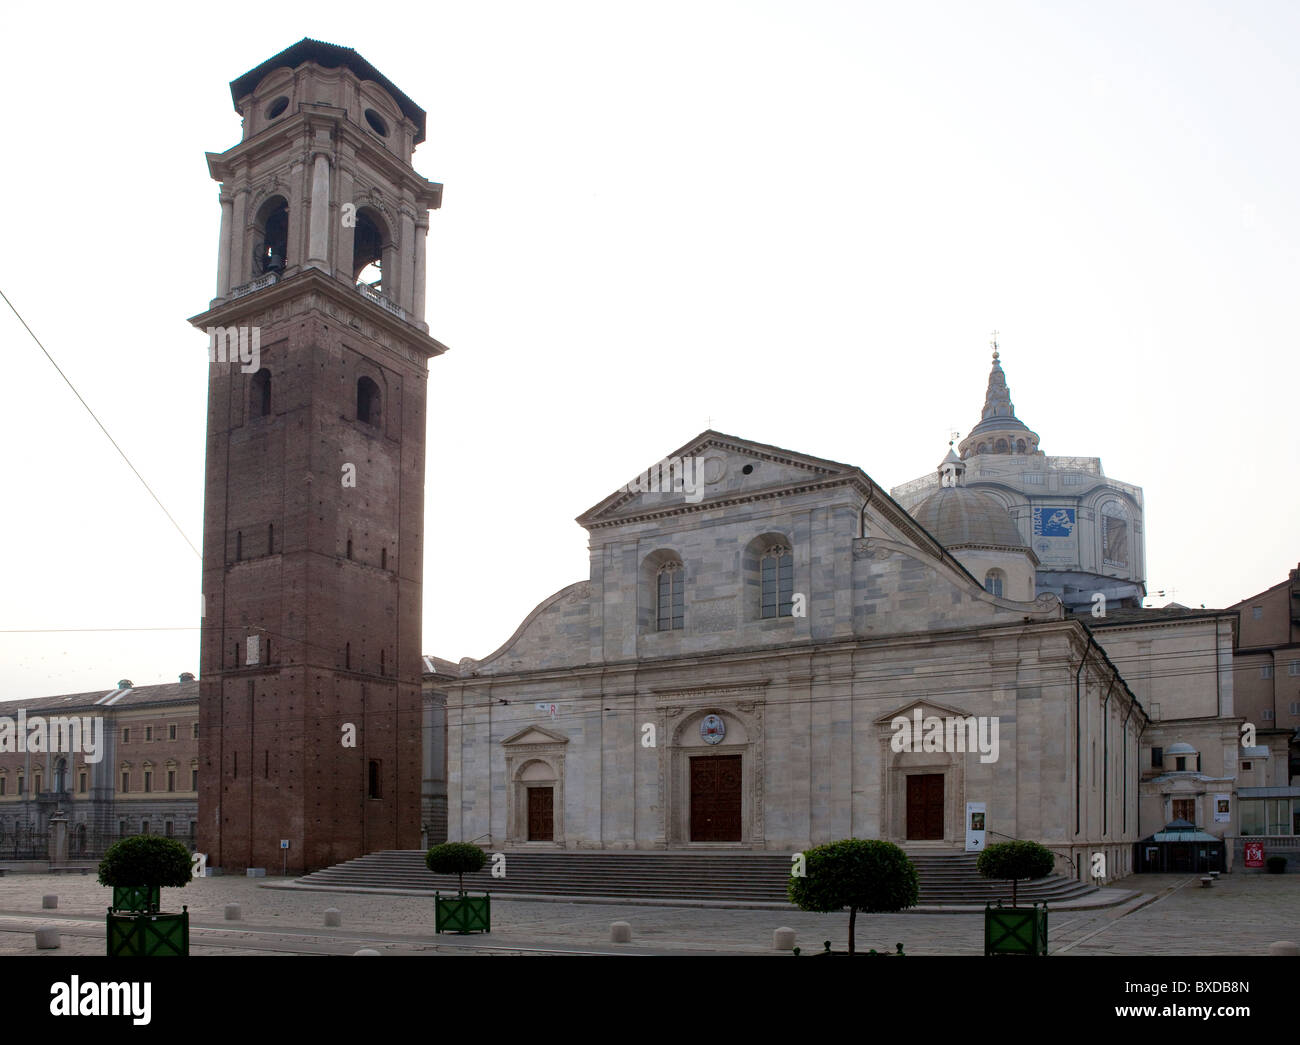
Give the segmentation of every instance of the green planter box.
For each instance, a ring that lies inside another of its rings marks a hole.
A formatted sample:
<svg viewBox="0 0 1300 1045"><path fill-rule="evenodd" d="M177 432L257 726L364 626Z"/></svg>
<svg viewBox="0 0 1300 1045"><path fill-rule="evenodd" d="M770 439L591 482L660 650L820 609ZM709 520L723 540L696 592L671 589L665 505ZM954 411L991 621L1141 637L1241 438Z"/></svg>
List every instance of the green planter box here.
<svg viewBox="0 0 1300 1045"><path fill-rule="evenodd" d="M187 906L180 914L107 912L107 956L189 956L189 933Z"/></svg>
<svg viewBox="0 0 1300 1045"><path fill-rule="evenodd" d="M111 911L140 912L156 913L159 909L161 888L157 886L114 886Z"/></svg>
<svg viewBox="0 0 1300 1045"><path fill-rule="evenodd" d="M1047 951L1048 910L1046 904L1027 907L995 907L986 903L984 952L985 956L996 954L1017 954L1045 956Z"/></svg>
<svg viewBox="0 0 1300 1045"><path fill-rule="evenodd" d="M490 932L490 893L480 896L462 895L444 897L435 892L435 925L436 933L448 932L467 933L476 931Z"/></svg>

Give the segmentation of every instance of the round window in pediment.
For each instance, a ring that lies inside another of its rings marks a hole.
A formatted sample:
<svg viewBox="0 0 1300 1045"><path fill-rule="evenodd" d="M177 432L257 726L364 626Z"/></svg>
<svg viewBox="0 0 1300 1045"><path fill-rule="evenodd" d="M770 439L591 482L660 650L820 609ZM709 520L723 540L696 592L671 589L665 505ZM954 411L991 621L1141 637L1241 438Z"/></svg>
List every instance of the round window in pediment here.
<svg viewBox="0 0 1300 1045"><path fill-rule="evenodd" d="M270 103L265 111L265 117L269 120L273 120L283 114L287 109L289 105L289 98L286 96L279 96Z"/></svg>
<svg viewBox="0 0 1300 1045"><path fill-rule="evenodd" d="M387 124L381 116L373 109L365 109L364 114L366 121L372 130L382 137L387 137L389 132Z"/></svg>

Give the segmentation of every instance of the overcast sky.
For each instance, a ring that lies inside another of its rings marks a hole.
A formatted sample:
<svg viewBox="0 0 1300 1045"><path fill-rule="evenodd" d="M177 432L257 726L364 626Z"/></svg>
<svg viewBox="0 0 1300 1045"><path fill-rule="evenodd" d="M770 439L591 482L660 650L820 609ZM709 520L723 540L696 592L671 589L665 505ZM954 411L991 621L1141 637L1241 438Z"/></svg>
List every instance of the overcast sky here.
<svg viewBox="0 0 1300 1045"><path fill-rule="evenodd" d="M197 547L202 541L207 339L186 323L214 294L219 207L203 158L240 140L228 82L306 35L354 47L429 113L416 169L446 187L429 232L428 324L450 352L430 362L423 650L453 660L492 653L541 599L588 574L586 536L573 517L706 428L859 465L887 489L934 469L953 427L965 434L980 418L995 327L1015 407L1049 455L1099 456L1108 475L1145 488L1148 585L1190 605L1225 606L1281 581L1297 562L1297 328L1300 9L1287 4L1102 3L422 3L273 5L231 12L207 5L25 5L7 10L1 286ZM6 366L0 697L17 698L162 682L199 667L200 562L6 307L0 302L0 341Z"/></svg>

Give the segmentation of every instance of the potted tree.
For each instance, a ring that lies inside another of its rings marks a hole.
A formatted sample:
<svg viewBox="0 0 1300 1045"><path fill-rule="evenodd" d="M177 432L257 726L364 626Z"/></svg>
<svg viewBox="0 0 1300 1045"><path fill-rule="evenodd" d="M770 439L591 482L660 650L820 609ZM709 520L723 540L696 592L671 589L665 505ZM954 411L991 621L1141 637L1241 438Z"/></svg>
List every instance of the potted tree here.
<svg viewBox="0 0 1300 1045"><path fill-rule="evenodd" d="M1041 878L1052 872L1056 860L1052 852L1036 842L1016 840L990 845L980 853L977 862L977 871L986 878L1012 881L1012 907L1004 907L999 899L997 906L986 904L985 919L985 954L1014 954L1047 955L1047 904L1033 904L1028 908L1017 907L1017 881Z"/></svg>
<svg viewBox="0 0 1300 1045"><path fill-rule="evenodd" d="M99 866L98 881L113 888L113 903L107 914L107 956L129 956L188 955L188 910L184 905L180 914L159 912L161 887L185 887L191 879L191 857L186 847L178 841L158 836L142 835L120 840L109 847Z"/></svg>
<svg viewBox="0 0 1300 1045"><path fill-rule="evenodd" d="M490 932L490 893L479 896L467 895L464 889L463 874L480 871L486 861L486 853L479 847L468 843L453 842L432 846L426 854L426 865L434 874L457 874L459 883L456 897L443 897L435 891L435 933L447 931L461 933L476 931Z"/></svg>
<svg viewBox="0 0 1300 1045"><path fill-rule="evenodd" d="M848 955L855 954L855 929L857 912L896 912L916 904L918 896L918 877L914 866L900 847L885 841L850 838L811 848L804 853L804 876L791 876L788 886L788 897L802 910L826 913L849 909Z"/></svg>

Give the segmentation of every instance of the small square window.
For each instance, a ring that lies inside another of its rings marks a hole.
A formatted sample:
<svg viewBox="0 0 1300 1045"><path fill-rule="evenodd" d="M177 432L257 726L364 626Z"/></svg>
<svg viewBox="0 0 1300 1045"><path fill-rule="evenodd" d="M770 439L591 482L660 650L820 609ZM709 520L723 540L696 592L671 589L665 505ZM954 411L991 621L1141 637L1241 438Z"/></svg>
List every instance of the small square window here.
<svg viewBox="0 0 1300 1045"><path fill-rule="evenodd" d="M122 731L122 740L124 744L130 742L130 729L125 727Z"/></svg>
<svg viewBox="0 0 1300 1045"><path fill-rule="evenodd" d="M1262 618L1262 607L1258 606L1254 606L1252 609L1252 617L1254 620L1258 620Z"/></svg>
<svg viewBox="0 0 1300 1045"><path fill-rule="evenodd" d="M1259 668L1259 676L1261 680L1267 680L1273 678L1273 666L1270 664L1264 665Z"/></svg>
<svg viewBox="0 0 1300 1045"><path fill-rule="evenodd" d="M177 726L174 724L170 724L168 728L169 728L169 740L174 742L177 738Z"/></svg>
<svg viewBox="0 0 1300 1045"><path fill-rule="evenodd" d="M1241 763L1241 770L1244 772L1248 772L1252 770L1253 764L1251 761L1247 760Z"/></svg>
<svg viewBox="0 0 1300 1045"><path fill-rule="evenodd" d="M1294 701L1289 703L1289 711L1291 715L1300 715L1300 701Z"/></svg>
<svg viewBox="0 0 1300 1045"><path fill-rule="evenodd" d="M1300 676L1300 660L1291 660L1288 664L1288 675L1294 677Z"/></svg>
<svg viewBox="0 0 1300 1045"><path fill-rule="evenodd" d="M1265 721L1272 721L1274 716L1271 708L1266 708L1262 710L1261 719Z"/></svg>
<svg viewBox="0 0 1300 1045"><path fill-rule="evenodd" d="M153 726L145 726L145 741L150 743L153 739Z"/></svg>

